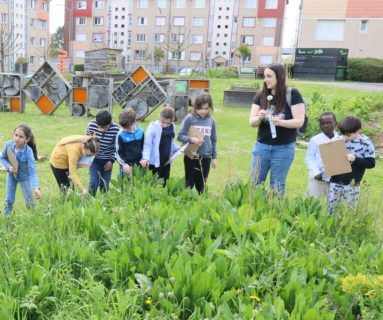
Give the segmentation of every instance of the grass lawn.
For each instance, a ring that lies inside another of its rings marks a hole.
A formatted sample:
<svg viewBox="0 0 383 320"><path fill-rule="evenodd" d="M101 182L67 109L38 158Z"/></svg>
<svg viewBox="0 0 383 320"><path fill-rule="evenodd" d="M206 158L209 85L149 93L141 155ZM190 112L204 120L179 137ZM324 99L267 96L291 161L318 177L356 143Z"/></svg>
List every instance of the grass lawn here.
<svg viewBox="0 0 383 320"><path fill-rule="evenodd" d="M223 92L234 83L249 83L249 79L213 79L210 84L215 108L214 115L217 123L218 137L218 168L211 171L208 183L210 193L220 194L227 182L237 179L248 179L250 171L251 152L256 136L256 130L248 125L248 115L251 108L235 108L223 107ZM55 145L62 137L74 134L83 134L88 122L92 119L70 117L68 107L64 105L60 106L53 116L42 115L35 105L28 101L26 112L22 114L0 113L1 124L0 143L2 148L6 141L12 138L14 128L21 123L25 123L31 126L37 142L39 154L49 156ZM305 150L297 149L296 155L288 177L286 195L303 195L306 187L307 177L307 172L304 162ZM312 84L306 84L302 82L295 82L291 84L299 89L304 96L310 96L313 92L317 91L327 97L350 97L368 94L360 91ZM368 187L368 191L364 190L364 197L376 206L380 206L380 194L383 187L383 177L382 162L378 159L376 168L372 170L367 170L365 177ZM50 169L48 160L37 163L38 170L43 200L48 194L50 199L59 191ZM179 157L172 166L171 177L183 177L183 161ZM5 196L5 171L0 171L0 198L2 203ZM23 198L19 189L15 206L16 211L23 208ZM158 109L150 117L140 124L145 130L149 122L158 118ZM81 182L86 186L88 181L87 170L81 168L80 175ZM117 122L120 106L114 105L114 120ZM382 93L371 93L370 96L382 97ZM114 166L113 176L118 175L117 165Z"/></svg>

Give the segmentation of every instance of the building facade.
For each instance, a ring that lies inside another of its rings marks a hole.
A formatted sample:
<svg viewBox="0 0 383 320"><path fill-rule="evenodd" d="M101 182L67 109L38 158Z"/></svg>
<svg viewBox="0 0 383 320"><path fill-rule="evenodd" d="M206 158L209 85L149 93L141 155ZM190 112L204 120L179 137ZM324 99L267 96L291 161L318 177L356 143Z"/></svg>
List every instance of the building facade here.
<svg viewBox="0 0 383 320"><path fill-rule="evenodd" d="M383 44L381 40L383 32L383 1L379 0L339 0L335 1L327 0L318 1L314 0L303 0L297 46L301 48L345 48L349 49L348 56L355 58L363 58L368 57L383 58Z"/></svg>
<svg viewBox="0 0 383 320"><path fill-rule="evenodd" d="M250 66L264 66L272 62L279 62L281 58L281 46L283 22L286 0L94 0L66 0L64 37L65 47L72 59L74 64L83 63L84 51L98 49L103 46L123 50L127 70L131 70L140 65L145 65L153 70L176 73L183 68L203 69L216 66L238 66L243 64ZM247 45L251 53L243 62L238 54L239 45Z"/></svg>
<svg viewBox="0 0 383 320"><path fill-rule="evenodd" d="M37 0L2 0L0 3L0 25L2 36L2 42L4 50L2 58L5 72L13 72L15 69L15 63L23 59L28 63L28 72L35 72L39 67L48 57L49 43L49 1Z"/></svg>

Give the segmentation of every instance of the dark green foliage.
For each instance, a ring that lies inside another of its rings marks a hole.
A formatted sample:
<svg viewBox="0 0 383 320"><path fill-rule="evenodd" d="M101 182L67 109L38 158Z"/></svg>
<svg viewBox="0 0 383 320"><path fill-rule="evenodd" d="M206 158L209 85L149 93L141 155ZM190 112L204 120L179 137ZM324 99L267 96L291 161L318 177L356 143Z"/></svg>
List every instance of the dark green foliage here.
<svg viewBox="0 0 383 320"><path fill-rule="evenodd" d="M74 71L84 71L84 64L75 64L74 67Z"/></svg>
<svg viewBox="0 0 383 320"><path fill-rule="evenodd" d="M371 58L348 58L347 75L347 79L353 81L376 82L383 82L383 59Z"/></svg>

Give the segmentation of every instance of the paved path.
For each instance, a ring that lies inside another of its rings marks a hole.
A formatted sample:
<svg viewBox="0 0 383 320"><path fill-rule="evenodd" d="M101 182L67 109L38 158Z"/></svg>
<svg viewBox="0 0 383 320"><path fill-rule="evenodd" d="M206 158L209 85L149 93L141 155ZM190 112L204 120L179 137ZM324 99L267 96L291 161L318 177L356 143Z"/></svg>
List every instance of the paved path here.
<svg viewBox="0 0 383 320"><path fill-rule="evenodd" d="M382 91L383 93L383 83L376 83L356 82L351 82L335 81L331 82L313 81L305 81L305 83L315 84L322 85L333 86L351 89L355 89L365 91Z"/></svg>

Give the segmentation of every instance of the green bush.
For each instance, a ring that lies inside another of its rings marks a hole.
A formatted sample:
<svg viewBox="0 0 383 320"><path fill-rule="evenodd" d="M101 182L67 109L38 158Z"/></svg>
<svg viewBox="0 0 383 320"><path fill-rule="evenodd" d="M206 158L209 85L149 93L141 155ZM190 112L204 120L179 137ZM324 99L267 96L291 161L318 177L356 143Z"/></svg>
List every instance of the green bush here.
<svg viewBox="0 0 383 320"><path fill-rule="evenodd" d="M208 78L218 78L227 79L234 78L238 78L237 69L236 67L219 67L215 68L211 68L207 70L207 74L206 74Z"/></svg>
<svg viewBox="0 0 383 320"><path fill-rule="evenodd" d="M347 75L348 80L358 81L373 82L383 82L383 59L369 58L352 58L348 60Z"/></svg>
<svg viewBox="0 0 383 320"><path fill-rule="evenodd" d="M84 71L84 64L75 64L74 67L74 71Z"/></svg>

